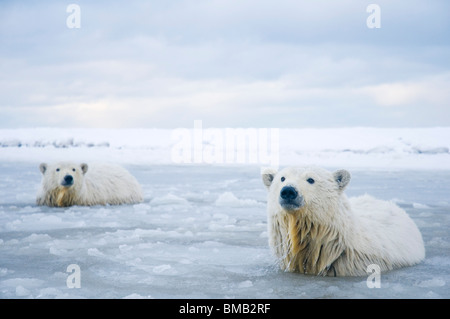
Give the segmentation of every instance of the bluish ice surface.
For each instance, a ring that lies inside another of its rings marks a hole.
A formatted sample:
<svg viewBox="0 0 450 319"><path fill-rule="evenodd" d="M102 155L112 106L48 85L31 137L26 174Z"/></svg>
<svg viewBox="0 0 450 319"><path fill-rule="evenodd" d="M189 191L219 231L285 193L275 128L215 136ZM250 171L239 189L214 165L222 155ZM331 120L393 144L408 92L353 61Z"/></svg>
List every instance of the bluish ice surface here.
<svg viewBox="0 0 450 319"><path fill-rule="evenodd" d="M393 200L407 211L421 230L426 248L426 259L421 264L380 274L380 288L368 288L367 277L349 277L327 278L288 273L279 270L268 248L266 213L266 190L261 182L259 166L212 166L200 165L126 166L137 178L145 191L145 202L136 205L54 208L36 206L34 201L41 177L37 163L18 163L0 162L0 298L287 298L450 298L450 175L450 171L374 170L352 170L352 180L347 189L347 196L370 194L382 199ZM67 267L72 264L79 265L80 288L69 288Z"/></svg>

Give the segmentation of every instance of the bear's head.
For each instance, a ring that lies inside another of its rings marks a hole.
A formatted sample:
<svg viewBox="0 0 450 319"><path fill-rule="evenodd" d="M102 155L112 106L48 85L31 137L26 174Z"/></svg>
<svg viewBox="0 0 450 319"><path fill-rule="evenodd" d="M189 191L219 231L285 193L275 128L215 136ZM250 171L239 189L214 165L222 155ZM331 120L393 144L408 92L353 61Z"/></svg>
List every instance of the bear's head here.
<svg viewBox="0 0 450 319"><path fill-rule="evenodd" d="M317 219L325 220L333 217L333 213L341 202L341 196L344 196L343 191L350 181L350 173L345 170L338 170L333 173L321 168L315 167L295 168L297 167L289 167L277 172L276 170L268 169L262 172L262 176L263 182L269 191L268 204L268 209L269 215L273 215L285 213L292 214L307 214L312 220Z"/></svg>
<svg viewBox="0 0 450 319"><path fill-rule="evenodd" d="M84 163L80 164L76 164L68 162L61 162L54 164L41 163L39 167L40 170L43 175L43 179L44 185L47 189L68 189L72 188L76 189L82 186L84 174L88 171L88 165Z"/></svg>

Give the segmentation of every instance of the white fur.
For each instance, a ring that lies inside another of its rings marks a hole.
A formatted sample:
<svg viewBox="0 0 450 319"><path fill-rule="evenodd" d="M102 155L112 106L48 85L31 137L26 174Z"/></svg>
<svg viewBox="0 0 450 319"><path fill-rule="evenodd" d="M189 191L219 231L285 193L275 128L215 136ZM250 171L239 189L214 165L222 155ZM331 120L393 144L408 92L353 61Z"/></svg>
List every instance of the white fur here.
<svg viewBox="0 0 450 319"><path fill-rule="evenodd" d="M420 231L404 210L393 203L376 199L368 195L348 199L343 191L350 180L350 174L343 169L334 173L316 167L286 168L279 172L267 170L263 174L263 181L268 189L268 221L269 243L283 270L320 275L343 276L360 276L367 275L367 265L376 264L384 271L419 263L425 257L425 249ZM279 202L280 192L285 185L294 187L303 198L304 205L297 209L284 209ZM315 179L313 184L306 182L310 178Z"/></svg>
<svg viewBox="0 0 450 319"><path fill-rule="evenodd" d="M128 204L142 202L143 199L141 187L135 178L126 170L120 166L108 164L79 164L68 162L61 162L59 163L49 164L41 163L40 168L43 175L41 187L37 195L36 203L39 205L56 206L61 206L84 205L82 206ZM73 185L64 185L64 177L70 174L73 178Z"/></svg>

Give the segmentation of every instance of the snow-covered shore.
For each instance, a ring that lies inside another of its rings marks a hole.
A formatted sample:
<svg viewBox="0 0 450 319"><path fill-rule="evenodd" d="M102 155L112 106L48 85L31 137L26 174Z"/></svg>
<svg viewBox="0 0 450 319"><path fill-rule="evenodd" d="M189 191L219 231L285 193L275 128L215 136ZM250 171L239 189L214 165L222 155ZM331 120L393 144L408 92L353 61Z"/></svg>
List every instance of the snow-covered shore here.
<svg viewBox="0 0 450 319"><path fill-rule="evenodd" d="M450 128L368 128L292 129L265 128L228 129L194 128L166 129L80 129L46 128L0 129L0 157L2 161L13 162L47 161L67 159L89 161L101 161L105 160L128 164L256 164L260 166L297 165L315 165L335 167L383 169L450 169Z"/></svg>

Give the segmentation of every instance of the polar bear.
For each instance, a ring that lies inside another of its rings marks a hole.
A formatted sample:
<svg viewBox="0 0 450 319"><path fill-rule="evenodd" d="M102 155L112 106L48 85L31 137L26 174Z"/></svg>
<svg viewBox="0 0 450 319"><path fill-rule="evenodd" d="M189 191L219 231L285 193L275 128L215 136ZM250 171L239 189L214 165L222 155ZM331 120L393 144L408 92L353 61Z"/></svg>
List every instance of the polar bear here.
<svg viewBox="0 0 450 319"><path fill-rule="evenodd" d="M109 164L78 164L70 162L60 162L52 164L41 163L39 169L43 175L41 187L38 192L36 201L37 205L45 205L55 207L65 207L75 205L87 206L98 205L107 205L128 204L142 202L143 198L141 187L135 178L126 170L120 166Z"/></svg>
<svg viewBox="0 0 450 319"><path fill-rule="evenodd" d="M279 171L268 169L262 172L263 183L268 188L268 200L267 204L269 244L282 269L286 271L323 276L360 276L367 275L367 267L373 264L378 265L381 271L417 264L425 257L424 243L420 231L404 210L393 203L376 199L368 195L348 199L344 191L350 180L350 173L345 170L338 170L333 173L318 167L289 167Z"/></svg>

